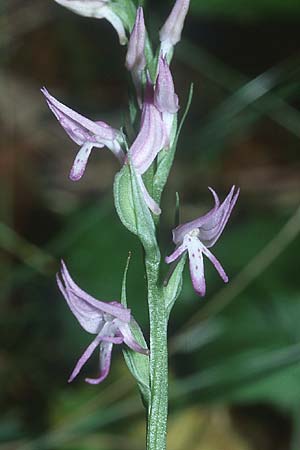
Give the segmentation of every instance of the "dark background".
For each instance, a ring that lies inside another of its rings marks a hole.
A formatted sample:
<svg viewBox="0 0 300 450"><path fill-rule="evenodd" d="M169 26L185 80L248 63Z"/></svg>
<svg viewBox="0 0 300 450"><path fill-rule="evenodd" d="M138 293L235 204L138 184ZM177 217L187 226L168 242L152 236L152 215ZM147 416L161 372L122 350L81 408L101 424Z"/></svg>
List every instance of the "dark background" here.
<svg viewBox="0 0 300 450"><path fill-rule="evenodd" d="M169 253L176 190L180 193L182 220L189 220L207 211L213 203L206 186L213 186L223 199L233 184L241 186L241 194L226 230L214 250L230 277L230 283L224 286L210 262L206 260L207 296L203 301L194 295L186 268L184 290L173 311L170 323L170 400L169 449L176 450L295 450L300 449L300 299L299 292L300 208L300 111L300 5L299 1L192 0L181 43L177 46L172 68L183 113L191 81L195 82L193 102L179 141L176 159L163 200L163 213L160 237L163 256ZM79 183L69 182L68 175L77 147L67 136L48 109L39 90L43 84L60 100L88 117L104 120L117 127L121 126L126 109L128 76L124 66L125 48L120 47L116 34L108 22L81 18L51 1L27 0L2 1L0 7L1 40L0 101L1 152L0 157L0 258L1 298L0 403L1 409L0 450L95 450L138 450L144 448L144 414L134 382L125 365L119 348L115 348L110 376L100 387L84 384L84 374L95 375L97 367L96 355L71 386L66 382L76 360L90 340L70 313L55 284L55 274L62 256L79 285L97 298L108 301L120 298L121 279L129 249L133 254L128 276L129 304L147 336L148 324L140 248L135 238L122 228L113 207L112 186L118 164L107 149L93 151L84 178ZM154 40L171 7L171 2L149 2L145 5L147 25Z"/></svg>

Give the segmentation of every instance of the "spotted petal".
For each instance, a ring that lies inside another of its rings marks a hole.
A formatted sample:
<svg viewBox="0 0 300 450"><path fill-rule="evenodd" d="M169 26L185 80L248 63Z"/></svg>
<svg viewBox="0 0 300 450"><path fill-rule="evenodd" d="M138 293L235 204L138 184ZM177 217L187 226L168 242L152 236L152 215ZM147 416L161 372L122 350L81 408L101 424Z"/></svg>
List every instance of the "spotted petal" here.
<svg viewBox="0 0 300 450"><path fill-rule="evenodd" d="M186 236L184 239L188 250L189 260L189 265L191 278L194 289L197 294L204 297L206 290L206 286L204 272L204 268L202 250L199 244L200 244L199 240L195 237L191 236Z"/></svg>

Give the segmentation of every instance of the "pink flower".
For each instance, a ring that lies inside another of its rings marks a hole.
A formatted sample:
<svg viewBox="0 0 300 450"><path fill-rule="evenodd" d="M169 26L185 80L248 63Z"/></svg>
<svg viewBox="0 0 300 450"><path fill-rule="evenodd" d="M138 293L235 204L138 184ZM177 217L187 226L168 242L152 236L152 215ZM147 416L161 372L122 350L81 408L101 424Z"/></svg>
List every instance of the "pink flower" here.
<svg viewBox="0 0 300 450"><path fill-rule="evenodd" d="M41 90L45 97L49 107L58 120L61 125L73 141L81 147L75 158L70 174L70 179L74 181L78 180L83 176L91 151L93 147L100 148L105 146L110 149L122 164L125 157L120 144L122 137L121 132L100 121L94 122L71 109L57 100L44 88Z"/></svg>
<svg viewBox="0 0 300 450"><path fill-rule="evenodd" d="M142 111L140 131L129 150L130 160L137 173L141 189L147 206L151 209L154 214L160 214L161 211L159 207L148 193L145 187L141 176L147 171L156 157L159 151L168 145L168 140L165 126L161 114L154 104L153 91L153 86L148 79Z"/></svg>
<svg viewBox="0 0 300 450"><path fill-rule="evenodd" d="M81 325L87 332L96 335L95 339L91 343L84 352L78 361L68 380L70 383L78 375L84 365L91 356L95 349L99 346L100 354L100 372L98 378L86 378L85 381L91 384L97 384L103 381L107 376L110 370L111 356L113 344L120 344L125 343L128 347L137 352L147 355L149 354L148 349L143 349L134 338L130 328L131 323L136 323L129 309L125 308L121 303L115 301L107 303L98 300L94 298L81 289L72 279L63 261L62 263L61 272L61 279L57 274L57 280L58 286L66 301L70 309Z"/></svg>
<svg viewBox="0 0 300 450"><path fill-rule="evenodd" d="M179 109L179 103L177 94L175 93L174 84L171 72L168 64L166 58L160 56L159 61L158 70L158 74L155 87L154 96L154 103L157 109L161 112L166 131L170 145L170 138L174 117Z"/></svg>
<svg viewBox="0 0 300 450"><path fill-rule="evenodd" d="M239 194L239 189L235 192L235 187L234 185L221 205L217 195L213 189L209 188L214 196L215 206L206 214L190 222L180 225L173 230L173 241L176 246L175 251L169 256L164 259L169 264L177 259L187 251L189 258L190 273L194 289L199 296L204 296L206 291L206 286L204 272L203 255L205 255L213 264L224 282L228 282L228 278L220 263L214 255L208 249L214 245L219 238L230 216Z"/></svg>

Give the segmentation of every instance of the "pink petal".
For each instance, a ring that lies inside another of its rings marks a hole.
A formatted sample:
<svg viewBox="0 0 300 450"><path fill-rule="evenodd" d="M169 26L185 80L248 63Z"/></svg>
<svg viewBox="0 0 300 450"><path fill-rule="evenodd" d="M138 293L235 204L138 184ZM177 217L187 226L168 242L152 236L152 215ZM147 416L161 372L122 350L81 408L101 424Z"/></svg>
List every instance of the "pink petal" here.
<svg viewBox="0 0 300 450"><path fill-rule="evenodd" d="M140 72L145 68L146 64L146 60L144 52L146 32L145 24L144 22L143 7L138 7L134 26L131 33L129 41L128 46L125 65L128 70L132 71L136 71Z"/></svg>
<svg viewBox="0 0 300 450"><path fill-rule="evenodd" d="M111 361L111 357L113 345L112 343L105 342L101 342L100 349L100 376L97 378L86 378L85 381L90 384L98 384L104 380L107 376L109 372L110 368Z"/></svg>
<svg viewBox="0 0 300 450"><path fill-rule="evenodd" d="M159 69L155 87L154 98L154 103L157 109L162 113L166 112L173 114L177 113L179 106L178 101L178 97L175 92L173 80L171 72L168 64L166 59L160 56L159 63Z"/></svg>
<svg viewBox="0 0 300 450"><path fill-rule="evenodd" d="M239 188L234 195L235 186L233 186L225 199L215 212L214 214L207 218L205 222L200 226L199 231L199 238L203 244L207 247L212 247L216 242L219 238L223 231L228 221L239 194Z"/></svg>
<svg viewBox="0 0 300 450"><path fill-rule="evenodd" d="M211 192L214 198L215 204L214 206L209 212L202 216L194 220L181 225L180 225L173 230L173 240L175 244L181 243L183 240L185 235L192 231L193 230L200 227L211 218L212 218L218 209L220 204L219 199L216 193L213 189L209 187L209 189Z"/></svg>
<svg viewBox="0 0 300 450"><path fill-rule="evenodd" d="M124 339L124 343L130 348L135 351L139 353L147 355L149 354L149 350L142 347L140 345L134 338L130 329L129 324L118 323L118 328L122 334ZM136 326L137 324L133 318L130 322L134 322Z"/></svg>
<svg viewBox="0 0 300 450"><path fill-rule="evenodd" d="M73 181L78 181L83 175L93 146L94 145L88 142L81 147L81 148L77 154L70 172L69 178Z"/></svg>
<svg viewBox="0 0 300 450"><path fill-rule="evenodd" d="M161 51L163 56L167 55L174 45L176 45L180 40L185 18L187 14L189 6L189 0L176 0L175 4L169 16L160 31Z"/></svg>
<svg viewBox="0 0 300 450"><path fill-rule="evenodd" d="M202 250L199 244L200 244L199 240L195 237L187 236L184 240L188 248L190 273L193 286L196 293L200 296L204 296L206 292L206 286L204 272L204 268Z"/></svg>
<svg viewBox="0 0 300 450"><path fill-rule="evenodd" d="M143 106L140 130L134 142L129 150L132 163L138 173L141 175L147 171L160 150L161 150L168 144L168 140L164 124L160 113L154 105L153 100L152 86L151 87L148 82L147 90Z"/></svg>
<svg viewBox="0 0 300 450"><path fill-rule="evenodd" d="M80 133L81 145L83 144L82 139L88 140L97 143L96 136L98 139L101 145L100 139L104 139L108 141L113 140L119 135L119 132L103 122L96 123L76 112L59 101L48 92L46 88L42 88L41 90L45 97L49 106L53 112L56 111L55 114L59 121L66 120L62 125L68 133L70 130L73 135L76 134L76 129ZM73 128L68 126L69 123L72 123ZM73 139L72 135L69 136ZM93 136L95 140L93 141Z"/></svg>
<svg viewBox="0 0 300 450"><path fill-rule="evenodd" d="M181 256L187 249L187 245L185 241L180 245L176 247L175 251L169 256L165 257L165 261L168 265L169 264L173 262Z"/></svg>
<svg viewBox="0 0 300 450"><path fill-rule="evenodd" d="M84 322L86 319L86 315L91 316L93 312L97 318L104 314L108 314L126 323L130 321L131 316L130 309L125 308L118 302L118 306L113 304L100 301L91 296L81 289L73 280L70 275L64 262L62 260L62 268L61 273L65 286L64 291L67 292L70 301L69 306L72 311L83 327L88 331L94 333L98 331L90 331L84 326L89 326L89 324ZM82 318L83 323L80 322ZM65 295L63 291L61 292ZM67 301L69 300L65 297Z"/></svg>
<svg viewBox="0 0 300 450"><path fill-rule="evenodd" d="M94 351L99 344L101 340L101 333L99 333L89 346L87 348L77 362L75 367L70 376L68 381L69 383L73 381L76 376L77 376L84 365L91 356Z"/></svg>
<svg viewBox="0 0 300 450"><path fill-rule="evenodd" d="M141 191L143 195L144 200L149 209L153 212L153 214L157 215L161 214L161 210L159 206L149 194L144 184L143 180L141 176L137 174L137 178Z"/></svg>
<svg viewBox="0 0 300 450"><path fill-rule="evenodd" d="M228 277L225 272L221 264L215 256L199 241L200 246L202 250L203 254L205 254L208 258L211 261L218 272L220 276L226 284L228 281Z"/></svg>

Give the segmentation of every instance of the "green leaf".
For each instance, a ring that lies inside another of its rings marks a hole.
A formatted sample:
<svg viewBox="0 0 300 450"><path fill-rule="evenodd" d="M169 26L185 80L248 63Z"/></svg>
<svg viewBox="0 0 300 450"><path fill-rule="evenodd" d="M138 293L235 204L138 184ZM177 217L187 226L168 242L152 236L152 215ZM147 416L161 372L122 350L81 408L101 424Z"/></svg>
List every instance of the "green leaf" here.
<svg viewBox="0 0 300 450"><path fill-rule="evenodd" d="M118 214L122 222L128 230L137 235L141 241L150 258L158 260L159 258L159 250L156 239L155 232L155 227L152 216L144 200L135 171L129 164L125 164L121 170L116 176L114 186L115 206Z"/></svg>
<svg viewBox="0 0 300 450"><path fill-rule="evenodd" d="M186 253L180 260L177 264L168 281L167 285L163 289L166 308L167 314L169 315L173 306L175 302L179 296L182 289L182 275L186 260Z"/></svg>
<svg viewBox="0 0 300 450"><path fill-rule="evenodd" d="M136 15L136 7L134 3L130 0L116 0L118 1L114 1L110 2L110 8L119 16L122 21L125 28L129 31L131 31L132 27L133 27Z"/></svg>
<svg viewBox="0 0 300 450"><path fill-rule="evenodd" d="M150 396L150 386L149 357L134 351L124 345L123 352L124 358L127 365L130 371L136 380L141 394L144 405L148 405ZM130 328L133 335L135 339L143 348L147 348L147 344L145 340L142 332L139 326L135 320L131 320L130 324ZM122 304L127 308L126 288L127 274L131 255L129 254L125 268L124 273L122 285L121 300Z"/></svg>
<svg viewBox="0 0 300 450"><path fill-rule="evenodd" d="M128 164L125 164L121 170L121 171L116 174L114 182L114 192L115 206L118 214L123 224L128 230L137 235L138 234L137 227L132 191L130 170Z"/></svg>

